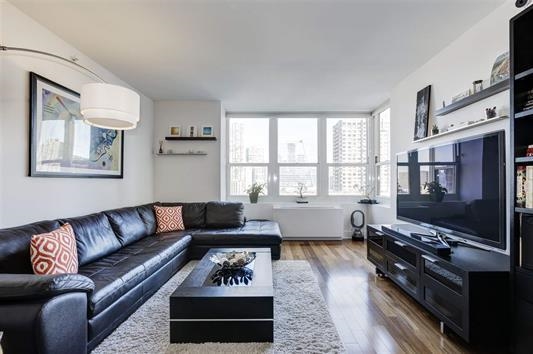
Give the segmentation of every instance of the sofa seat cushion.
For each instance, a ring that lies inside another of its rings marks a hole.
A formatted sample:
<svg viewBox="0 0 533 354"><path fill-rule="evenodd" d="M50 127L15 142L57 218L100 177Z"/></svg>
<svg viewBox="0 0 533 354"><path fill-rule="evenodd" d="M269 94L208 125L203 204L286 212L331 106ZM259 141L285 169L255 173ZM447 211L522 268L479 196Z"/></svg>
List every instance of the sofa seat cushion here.
<svg viewBox="0 0 533 354"><path fill-rule="evenodd" d="M282 242L282 238L278 223L272 221L252 220L247 222L241 227L217 229L204 229L191 232L194 245L201 245L224 246L229 245L233 246L244 245L248 246L253 245L278 245Z"/></svg>
<svg viewBox="0 0 533 354"><path fill-rule="evenodd" d="M81 267L78 273L89 277L95 284L95 289L89 298L89 316L94 317L155 272L162 266L186 248L191 243L191 237L183 232L179 233L162 234L162 236L149 236L123 248L112 254L99 260Z"/></svg>

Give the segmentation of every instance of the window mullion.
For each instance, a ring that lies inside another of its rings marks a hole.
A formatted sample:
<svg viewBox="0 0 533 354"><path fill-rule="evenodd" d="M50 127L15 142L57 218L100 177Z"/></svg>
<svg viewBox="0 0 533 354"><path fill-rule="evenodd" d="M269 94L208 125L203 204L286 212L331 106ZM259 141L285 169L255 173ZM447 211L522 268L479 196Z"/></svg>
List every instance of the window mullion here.
<svg viewBox="0 0 533 354"><path fill-rule="evenodd" d="M269 119L269 153L268 182L268 186L269 192L272 190L271 197L275 198L279 197L279 176L278 153L278 122L277 118L271 117Z"/></svg>

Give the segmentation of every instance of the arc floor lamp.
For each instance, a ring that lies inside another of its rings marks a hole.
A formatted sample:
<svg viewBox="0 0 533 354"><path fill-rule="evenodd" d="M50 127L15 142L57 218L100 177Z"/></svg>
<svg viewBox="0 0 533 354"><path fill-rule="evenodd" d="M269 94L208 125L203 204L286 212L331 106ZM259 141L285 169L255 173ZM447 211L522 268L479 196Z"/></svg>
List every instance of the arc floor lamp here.
<svg viewBox="0 0 533 354"><path fill-rule="evenodd" d="M80 110L85 122L90 125L108 129L121 130L126 130L135 129L140 119L140 96L132 90L118 85L109 84L93 71L86 67L77 63L77 58L68 59L58 55L42 51L27 48L13 47L0 45L0 51L7 52L11 51L16 52L24 52L42 55L54 58L68 63L87 72L99 80L101 82L90 83L83 85L80 94Z"/></svg>

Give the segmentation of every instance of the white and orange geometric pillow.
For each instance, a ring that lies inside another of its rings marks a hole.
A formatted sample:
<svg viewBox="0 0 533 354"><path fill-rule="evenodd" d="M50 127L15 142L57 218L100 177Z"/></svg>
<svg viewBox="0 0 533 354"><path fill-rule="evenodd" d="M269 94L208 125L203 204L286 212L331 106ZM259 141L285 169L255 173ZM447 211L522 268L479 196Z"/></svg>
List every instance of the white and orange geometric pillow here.
<svg viewBox="0 0 533 354"><path fill-rule="evenodd" d="M31 240L30 249L31 260L34 273L38 275L45 275L71 273L78 273L78 259L76 241L72 227L67 223L59 228L48 233L33 235Z"/></svg>
<svg viewBox="0 0 533 354"><path fill-rule="evenodd" d="M154 209L156 217L157 224L157 228L156 232L157 234L165 232L180 231L185 229L182 214L182 206L166 207L154 205Z"/></svg>

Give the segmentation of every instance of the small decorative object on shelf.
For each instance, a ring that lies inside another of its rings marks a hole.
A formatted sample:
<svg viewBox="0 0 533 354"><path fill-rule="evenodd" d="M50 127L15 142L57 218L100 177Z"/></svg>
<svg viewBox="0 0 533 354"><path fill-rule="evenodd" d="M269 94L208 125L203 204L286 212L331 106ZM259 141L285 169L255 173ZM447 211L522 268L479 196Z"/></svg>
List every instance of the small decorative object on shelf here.
<svg viewBox="0 0 533 354"><path fill-rule="evenodd" d="M258 199L261 194L264 194L264 190L266 185L255 182L246 190L246 193L248 193L250 201L250 203L254 204L258 202Z"/></svg>
<svg viewBox="0 0 533 354"><path fill-rule="evenodd" d="M424 190L426 190L429 194L430 200L436 202L442 202L447 192L448 192L446 188L441 185L438 181L434 181L430 182L425 182L424 185Z"/></svg>
<svg viewBox="0 0 533 354"><path fill-rule="evenodd" d="M526 166L519 166L517 167L516 176L516 207L520 208L524 208L526 203Z"/></svg>
<svg viewBox="0 0 533 354"><path fill-rule="evenodd" d="M432 128L432 134L434 135L439 134L439 126L438 128L437 124L434 124Z"/></svg>
<svg viewBox="0 0 533 354"><path fill-rule="evenodd" d="M190 137L197 137L197 130L196 126L189 126L187 130L187 136Z"/></svg>
<svg viewBox="0 0 533 354"><path fill-rule="evenodd" d="M165 141L161 140L159 142L159 148L158 152L159 154L163 154L164 153L163 148L163 142Z"/></svg>
<svg viewBox="0 0 533 354"><path fill-rule="evenodd" d="M526 153L527 158L528 157L532 157L533 155L533 145L528 145Z"/></svg>
<svg viewBox="0 0 533 354"><path fill-rule="evenodd" d="M470 96L471 94L471 89L464 91L452 97L452 103L454 103L466 98Z"/></svg>
<svg viewBox="0 0 533 354"><path fill-rule="evenodd" d="M216 264L220 267L224 269L238 269L242 268L246 266L256 259L256 252L240 251L232 251L230 252L223 252L214 254L210 257L210 261Z"/></svg>
<svg viewBox="0 0 533 354"><path fill-rule="evenodd" d="M481 91L482 89L483 91L483 80L477 80L473 81L473 92L476 93Z"/></svg>
<svg viewBox="0 0 533 354"><path fill-rule="evenodd" d="M488 119L493 118L497 116L496 109L496 107L492 107L494 108L486 108L485 111L487 120Z"/></svg>
<svg viewBox="0 0 533 354"><path fill-rule="evenodd" d="M296 201L296 203L302 204L306 204L309 202L305 199L304 194L307 190L307 188L304 183L300 182L298 182L297 189L298 197Z"/></svg>
<svg viewBox="0 0 533 354"><path fill-rule="evenodd" d="M533 208L533 166L524 166L526 167L526 171L525 192L525 208Z"/></svg>

